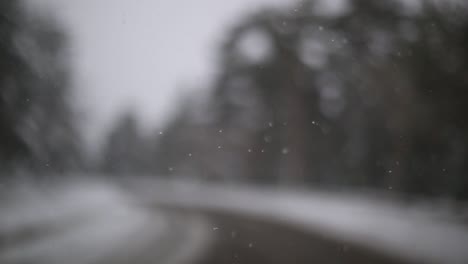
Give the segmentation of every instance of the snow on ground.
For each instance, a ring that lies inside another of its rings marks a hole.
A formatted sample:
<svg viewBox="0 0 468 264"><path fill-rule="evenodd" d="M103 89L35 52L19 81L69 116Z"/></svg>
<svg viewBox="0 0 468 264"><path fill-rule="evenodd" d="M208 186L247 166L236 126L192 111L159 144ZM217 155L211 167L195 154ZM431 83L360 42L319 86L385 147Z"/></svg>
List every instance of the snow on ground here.
<svg viewBox="0 0 468 264"><path fill-rule="evenodd" d="M276 221L286 224L351 245L359 245L369 249L419 263L465 263L468 259L468 229L466 223L458 222L456 217L438 207L424 207L420 205L410 205L380 198L348 193L310 192L301 192L276 189L245 187L230 187L183 182L177 183L170 183L159 182L152 186L146 182L140 193L146 193L146 201L152 203L206 211L245 215L269 221Z"/></svg>
<svg viewBox="0 0 468 264"><path fill-rule="evenodd" d="M367 196L341 193L293 191L242 186L228 186L182 181L148 180L130 181L120 185L101 183L73 183L42 188L26 187L10 190L10 195L2 195L0 221L0 263L58 263L80 264L93 263L146 263L150 260L160 263L193 263L194 257L203 254L213 241L210 236L217 227L209 225L213 212L242 216L241 219L257 219L289 225L305 232L318 235L353 246L358 245L370 250L420 263L465 263L468 258L468 227L451 214L433 207L415 206Z"/></svg>
<svg viewBox="0 0 468 264"><path fill-rule="evenodd" d="M203 229L209 229L199 222L185 219L174 221L173 217L155 209L150 210L138 205L120 189L111 184L87 182L37 189L30 186L19 188L0 204L2 212L0 216L0 263L42 263L53 264L74 263L79 264L105 262L122 263L125 258L130 264L138 258L142 264L145 258L158 258L160 263L182 263L183 257L190 258L192 243L204 243ZM148 253L152 256L142 256Z"/></svg>

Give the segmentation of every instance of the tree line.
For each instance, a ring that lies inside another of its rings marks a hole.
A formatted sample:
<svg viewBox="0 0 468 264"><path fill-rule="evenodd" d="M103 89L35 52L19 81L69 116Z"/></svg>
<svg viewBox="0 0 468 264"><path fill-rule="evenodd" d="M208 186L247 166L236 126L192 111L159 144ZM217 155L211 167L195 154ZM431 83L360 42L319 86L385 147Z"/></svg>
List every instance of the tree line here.
<svg viewBox="0 0 468 264"><path fill-rule="evenodd" d="M70 94L72 85L67 54L68 48L67 37L63 29L50 17L45 14L34 13L26 7L24 2L13 0L1 0L0 6L0 173L5 176L1 179L7 179L14 175L18 175L33 172L38 175L45 175L78 169L82 166L80 154L80 139L77 127L77 116L71 101Z"/></svg>
<svg viewBox="0 0 468 264"><path fill-rule="evenodd" d="M447 196L463 199L468 198L468 126L466 117L468 93L468 8L462 1L433 1L425 0L408 2L397 0L378 1L348 0L330 11L323 7L326 1L303 0L288 8L262 9L243 18L226 32L224 41L218 51L217 70L208 99L191 93L165 128L143 134L133 112L121 116L107 135L98 160L94 162L93 171L113 176L154 175L166 177L192 177L216 181L299 186L366 187L433 196ZM72 88L67 51L67 36L59 25L47 17L29 13L18 0L0 1L0 141L0 172L5 175L25 171L46 175L82 170L86 167L78 125L80 120L70 99Z"/></svg>
<svg viewBox="0 0 468 264"><path fill-rule="evenodd" d="M287 185L369 187L432 196L448 196L466 199L468 194L468 127L466 118L468 93L468 21L467 6L462 2L418 1L408 2L395 0L381 1L349 0L333 12L325 12L322 1L306 0L286 9L264 9L246 17L228 31L219 52L219 72L216 76L208 102L200 105L195 99L189 99L161 135L156 131L142 142L135 132L136 123L124 117L111 133L105 157L122 156L108 160L107 172L119 166L131 167L158 175L174 175L224 181Z"/></svg>

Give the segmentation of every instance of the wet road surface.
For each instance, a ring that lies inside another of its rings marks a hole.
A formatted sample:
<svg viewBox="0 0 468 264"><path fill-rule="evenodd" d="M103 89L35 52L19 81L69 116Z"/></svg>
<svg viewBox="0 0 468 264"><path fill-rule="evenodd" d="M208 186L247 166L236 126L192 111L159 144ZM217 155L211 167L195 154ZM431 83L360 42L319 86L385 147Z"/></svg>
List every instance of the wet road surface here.
<svg viewBox="0 0 468 264"><path fill-rule="evenodd" d="M166 264L211 264L354 263L468 263L468 231L465 226L427 210L416 210L365 200L322 195L287 194L256 189L229 189L203 185L179 184L139 184L128 188L107 184L86 183L37 191L33 189L17 192L0 203L0 263L11 264L99 264L103 263L122 264Z"/></svg>

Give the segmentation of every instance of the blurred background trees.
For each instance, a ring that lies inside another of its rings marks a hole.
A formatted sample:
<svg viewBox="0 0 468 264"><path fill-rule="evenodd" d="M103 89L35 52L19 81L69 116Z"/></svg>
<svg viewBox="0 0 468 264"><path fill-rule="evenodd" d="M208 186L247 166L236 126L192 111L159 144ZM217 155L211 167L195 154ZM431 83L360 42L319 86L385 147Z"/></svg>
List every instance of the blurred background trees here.
<svg viewBox="0 0 468 264"><path fill-rule="evenodd" d="M69 71L66 36L53 20L43 15L33 14L23 6L21 1L7 0L0 2L0 61L0 165L2 173L8 174L16 171L33 172L38 175L45 173L68 171L80 167L80 140L76 126L77 116L73 109L70 94L71 82Z"/></svg>
<svg viewBox="0 0 468 264"><path fill-rule="evenodd" d="M114 127L110 131L106 138L106 142L100 155L101 160L98 165L98 170L106 174L114 176L128 176L134 174L141 175L150 174L154 175L156 171L155 160L156 156L155 154L157 140L153 137L146 137L142 132L137 119L132 111L127 111L118 118Z"/></svg>
<svg viewBox="0 0 468 264"><path fill-rule="evenodd" d="M189 94L166 127L148 132L141 129L131 110L123 113L106 137L94 170L111 175L156 175L170 177L188 177L230 182L242 182L277 185L325 187L367 187L423 195L468 198L467 158L468 154L468 126L465 115L468 96L468 6L460 1L372 1L358 0L338 1L302 0L290 8L259 10L245 17L228 31L218 53L218 69L213 81L209 96ZM83 168L83 149L78 128L78 121L71 97L71 83L67 37L51 18L29 12L17 0L1 1L0 28L0 170L6 173L22 170L46 174Z"/></svg>
<svg viewBox="0 0 468 264"><path fill-rule="evenodd" d="M187 104L164 130L165 134L150 140L156 141L154 154L155 174L173 174L227 181L255 182L265 184L324 186L333 187L369 187L422 195L449 196L466 199L468 194L467 167L468 133L466 120L468 92L468 14L466 5L460 2L416 1L341 1L332 9L323 6L326 1L310 1L299 1L293 8L286 10L261 10L247 17L229 31L219 54L219 73L215 78L211 96L207 104Z"/></svg>

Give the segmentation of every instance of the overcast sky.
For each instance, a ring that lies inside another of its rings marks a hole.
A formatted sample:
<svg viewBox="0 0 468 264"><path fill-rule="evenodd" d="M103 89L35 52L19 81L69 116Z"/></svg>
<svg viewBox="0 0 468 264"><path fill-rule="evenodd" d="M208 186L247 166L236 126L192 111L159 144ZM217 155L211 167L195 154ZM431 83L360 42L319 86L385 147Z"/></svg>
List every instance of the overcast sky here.
<svg viewBox="0 0 468 264"><path fill-rule="evenodd" d="M141 120L153 127L161 126L177 105L178 94L185 89L198 89L202 92L204 85L209 81L216 66L214 62L219 42L226 33L226 29L247 14L262 6L274 6L291 4L291 0L235 0L231 1L211 0L137 0L28 0L35 5L51 9L66 25L72 44L74 74L77 87L77 101L85 112L87 119L86 133L92 138L96 138L106 128L119 112L134 106Z"/></svg>

